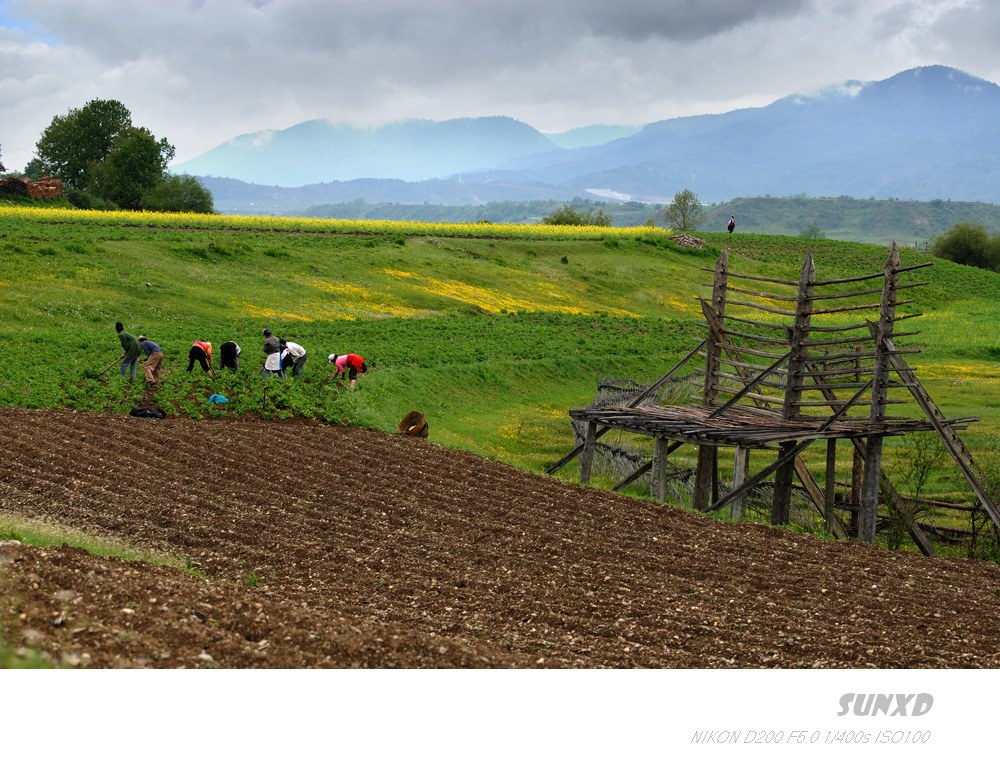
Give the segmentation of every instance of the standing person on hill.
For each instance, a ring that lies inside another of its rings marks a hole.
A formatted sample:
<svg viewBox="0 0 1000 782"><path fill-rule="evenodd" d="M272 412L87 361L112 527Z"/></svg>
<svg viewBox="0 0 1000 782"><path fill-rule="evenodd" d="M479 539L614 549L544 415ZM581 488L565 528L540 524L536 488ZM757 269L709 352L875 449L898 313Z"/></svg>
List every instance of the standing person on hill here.
<svg viewBox="0 0 1000 782"><path fill-rule="evenodd" d="M191 372L196 361L198 362L209 377L212 377L212 342L195 341L189 352L189 362L187 372Z"/></svg>
<svg viewBox="0 0 1000 782"><path fill-rule="evenodd" d="M129 383L135 379L137 362L141 352L139 342L134 335L124 330L123 324L119 321L114 324L124 353L121 357L121 376L125 379L127 370L129 374Z"/></svg>
<svg viewBox="0 0 1000 782"><path fill-rule="evenodd" d="M329 361L335 365L335 371L334 376L341 375L345 375L349 376L351 389L355 387L357 378L359 373L363 374L367 372L367 367L364 358L356 354L351 353L347 354L329 354Z"/></svg>
<svg viewBox="0 0 1000 782"><path fill-rule="evenodd" d="M292 377L301 376L304 364L306 360L306 350L299 344L281 339L280 344L285 352L282 359L282 370L287 369L290 365L292 368Z"/></svg>
<svg viewBox="0 0 1000 782"><path fill-rule="evenodd" d="M735 219L732 214L727 225L727 229L730 234L734 232L736 224Z"/></svg>
<svg viewBox="0 0 1000 782"><path fill-rule="evenodd" d="M226 341L220 347L221 361L220 368L224 369L227 368L234 372L239 369L239 357L241 353L241 348L235 341Z"/></svg>
<svg viewBox="0 0 1000 782"><path fill-rule="evenodd" d="M153 385L158 383L161 375L162 367L163 354L159 345L151 340L144 336L139 336L138 341L142 350L145 354L146 358L143 363L147 383Z"/></svg>
<svg viewBox="0 0 1000 782"><path fill-rule="evenodd" d="M269 328L265 328L263 331L264 340L262 349L266 356L263 373L265 378L269 377L273 373L284 379L285 375L282 365L282 354L283 350L279 338L275 336Z"/></svg>

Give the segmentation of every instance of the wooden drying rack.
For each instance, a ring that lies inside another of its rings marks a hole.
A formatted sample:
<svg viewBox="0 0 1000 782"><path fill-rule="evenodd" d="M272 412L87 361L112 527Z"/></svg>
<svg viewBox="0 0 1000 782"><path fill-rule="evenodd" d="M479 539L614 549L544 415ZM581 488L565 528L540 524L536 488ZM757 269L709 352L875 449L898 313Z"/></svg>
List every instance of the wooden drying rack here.
<svg viewBox="0 0 1000 782"><path fill-rule="evenodd" d="M920 431L938 431L988 514L1000 530L1000 512L982 489L979 471L956 432L978 418L944 418L903 357L918 350L895 347L894 339L919 333L896 330L899 323L919 315L897 315L897 307L913 301L899 298L900 292L927 283L901 283L901 274L932 265L928 262L903 268L894 242L883 272L820 281L810 252L796 281L730 272L727 252L721 254L714 268L711 299L699 298L708 336L667 373L622 407L570 409L571 418L586 425L584 441L546 472L553 473L578 455L581 483L590 481L596 440L612 429L653 437L653 459L615 487L620 488L651 469L653 496L662 502L666 495L667 458L684 443L699 449L693 500L695 509L713 511L730 505L734 518L742 516L747 491L773 475L774 491L770 520L776 524L787 524L794 476L798 475L811 500L839 538L848 535L834 514L836 441L847 440L854 447L858 540L874 544L880 499L905 518L911 515L881 467L884 438ZM704 361L704 382L698 404L661 406L655 403L656 391L698 357ZM821 488L800 456L803 450L816 441L826 442L826 478ZM718 462L719 448L735 448L732 490L719 497ZM888 415L887 410L916 399L926 418L916 419ZM770 456L769 465L752 476L748 475L750 449L764 449ZM910 518L910 534L924 554L933 555L935 549L919 526ZM881 286L861 287L865 282L881 280ZM913 399L896 399L904 389Z"/></svg>

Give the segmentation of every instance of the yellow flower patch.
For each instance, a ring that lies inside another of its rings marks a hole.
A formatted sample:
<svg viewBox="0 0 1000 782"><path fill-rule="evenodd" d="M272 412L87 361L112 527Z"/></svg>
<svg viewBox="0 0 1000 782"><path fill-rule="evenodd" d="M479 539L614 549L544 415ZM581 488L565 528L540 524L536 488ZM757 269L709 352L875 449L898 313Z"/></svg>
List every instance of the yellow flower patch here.
<svg viewBox="0 0 1000 782"><path fill-rule="evenodd" d="M308 280L306 284L338 298L339 309L335 310L325 307L320 310L327 319L330 312L340 312L339 318L346 317L343 313L350 312L352 318L374 315L384 317L416 317L429 314L423 310L405 305L396 299L380 292L375 293L364 287L348 283L335 283L317 280Z"/></svg>
<svg viewBox="0 0 1000 782"><path fill-rule="evenodd" d="M593 305L585 309L571 302L557 303L550 300L566 300L566 293L555 284L536 281L530 283L532 298L517 297L492 289L452 280L444 280L418 275L412 272L386 268L382 270L386 275L409 281L412 287L426 294L448 298L479 307L490 313L537 311L547 311L568 314L588 314L594 311ZM601 308L605 312L616 315L635 316L630 312L614 308Z"/></svg>

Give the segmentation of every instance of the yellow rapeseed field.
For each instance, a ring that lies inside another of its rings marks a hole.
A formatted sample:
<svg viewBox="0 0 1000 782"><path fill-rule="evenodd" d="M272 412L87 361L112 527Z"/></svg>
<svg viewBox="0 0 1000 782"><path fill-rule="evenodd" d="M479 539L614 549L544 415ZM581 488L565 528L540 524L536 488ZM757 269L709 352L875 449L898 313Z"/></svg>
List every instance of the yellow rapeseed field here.
<svg viewBox="0 0 1000 782"><path fill-rule="evenodd" d="M484 238L577 239L633 238L643 236L666 236L671 232L662 228L646 226L636 227L533 225L479 223L430 223L413 221L355 220L319 218L128 211L104 211L22 206L2 206L4 214L9 217L21 217L50 222L86 222L108 225L226 229L231 230L391 235L408 236L421 235Z"/></svg>

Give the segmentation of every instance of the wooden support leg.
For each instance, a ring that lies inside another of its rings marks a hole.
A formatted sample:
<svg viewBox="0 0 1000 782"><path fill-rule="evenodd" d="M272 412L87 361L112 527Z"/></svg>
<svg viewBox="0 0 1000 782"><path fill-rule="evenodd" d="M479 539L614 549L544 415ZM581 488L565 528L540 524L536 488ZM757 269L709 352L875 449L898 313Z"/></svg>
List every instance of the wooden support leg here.
<svg viewBox="0 0 1000 782"><path fill-rule="evenodd" d="M857 442L853 451L850 501L851 505L851 528L856 534L859 527L859 515L862 482L863 484L864 457Z"/></svg>
<svg viewBox="0 0 1000 782"><path fill-rule="evenodd" d="M593 421L588 421L583 448L579 456L580 470L580 482L585 485L590 481L597 438L597 424Z"/></svg>
<svg viewBox="0 0 1000 782"><path fill-rule="evenodd" d="M703 510L709 507L712 487L715 462L713 451L715 450L713 446L699 446L693 503L695 509Z"/></svg>
<svg viewBox="0 0 1000 782"><path fill-rule="evenodd" d="M864 460L864 468L860 501L858 535L859 542L874 543L876 537L877 515L880 487L881 464L883 441L882 436L872 436L868 438Z"/></svg>
<svg viewBox="0 0 1000 782"><path fill-rule="evenodd" d="M790 460L785 464L779 467L775 474L775 482L774 497L771 512L771 523L777 525L784 525L788 523L791 494L794 472L794 463ZM783 457L796 446L794 442L780 444L779 450L779 459Z"/></svg>
<svg viewBox="0 0 1000 782"><path fill-rule="evenodd" d="M828 523L833 523L835 516L836 474L836 460L837 442L835 438L827 440L826 462L824 496L824 515Z"/></svg>
<svg viewBox="0 0 1000 782"><path fill-rule="evenodd" d="M739 488L746 480L749 468L749 464L750 448L743 446L737 446L735 453L733 479L733 490ZM738 520L742 519L745 512L746 504L746 494L744 493L736 497L731 504L731 515L734 520Z"/></svg>
<svg viewBox="0 0 1000 782"><path fill-rule="evenodd" d="M712 505L719 500L719 479L718 456L719 449L716 447L712 449L712 471L711 500Z"/></svg>
<svg viewBox="0 0 1000 782"><path fill-rule="evenodd" d="M666 438L658 436L654 438L654 446L650 486L651 496L658 502L664 502L667 494L667 476L669 443Z"/></svg>

